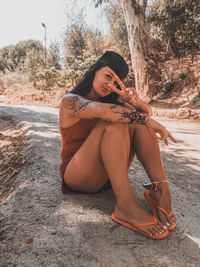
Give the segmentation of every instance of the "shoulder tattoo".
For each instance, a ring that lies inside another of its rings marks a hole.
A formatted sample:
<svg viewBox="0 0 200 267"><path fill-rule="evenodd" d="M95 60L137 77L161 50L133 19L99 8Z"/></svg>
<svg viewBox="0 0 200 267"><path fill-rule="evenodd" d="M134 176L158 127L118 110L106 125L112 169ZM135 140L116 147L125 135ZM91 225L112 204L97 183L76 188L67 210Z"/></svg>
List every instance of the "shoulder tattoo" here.
<svg viewBox="0 0 200 267"><path fill-rule="evenodd" d="M77 113L81 110L85 109L88 104L91 103L89 100L84 100L86 99L82 100L82 99L80 100L79 96L72 96L74 97L70 97L69 100L69 107L71 111L72 109L73 113Z"/></svg>

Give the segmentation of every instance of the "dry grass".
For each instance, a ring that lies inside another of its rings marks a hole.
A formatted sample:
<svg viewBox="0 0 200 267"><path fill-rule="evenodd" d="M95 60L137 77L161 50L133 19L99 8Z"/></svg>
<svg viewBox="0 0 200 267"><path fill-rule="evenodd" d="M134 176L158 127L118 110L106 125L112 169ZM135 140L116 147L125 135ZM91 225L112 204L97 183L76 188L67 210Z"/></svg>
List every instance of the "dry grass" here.
<svg viewBox="0 0 200 267"><path fill-rule="evenodd" d="M8 73L0 75L0 94L4 95L7 99L6 103L16 105L32 105L41 106L58 107L64 94L65 94L66 88L58 88L54 87L47 89L43 86L43 84L38 82L36 87L34 87L32 82L28 82L28 75L18 72L15 73Z"/></svg>
<svg viewBox="0 0 200 267"><path fill-rule="evenodd" d="M28 83L29 81L28 75L23 73L24 72L15 71L17 72L6 72L5 74L1 73L0 74L0 80L1 80L4 87L5 88L6 88L24 85ZM0 86L1 88L1 84Z"/></svg>
<svg viewBox="0 0 200 267"><path fill-rule="evenodd" d="M15 122L13 118L6 116L1 115L0 118L0 202L6 199L9 195L11 193L20 185L15 179L17 175L25 165L26 161L24 157L22 152L26 145L27 141L24 137L25 132L21 129L21 125Z"/></svg>

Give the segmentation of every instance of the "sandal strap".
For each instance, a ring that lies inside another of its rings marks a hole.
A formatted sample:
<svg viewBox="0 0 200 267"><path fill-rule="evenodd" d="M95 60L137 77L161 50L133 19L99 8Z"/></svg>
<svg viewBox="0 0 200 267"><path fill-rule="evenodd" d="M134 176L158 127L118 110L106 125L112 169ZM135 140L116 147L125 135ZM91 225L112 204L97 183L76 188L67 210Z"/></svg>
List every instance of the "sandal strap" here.
<svg viewBox="0 0 200 267"><path fill-rule="evenodd" d="M166 216L168 218L172 216L173 215L173 211L171 210L168 214L166 210L161 207L157 205L156 204L156 208L163 212Z"/></svg>
<svg viewBox="0 0 200 267"><path fill-rule="evenodd" d="M171 210L168 214L166 210L158 205L157 202L150 197L151 199L151 201L156 208L161 211L165 214L167 218L171 217L173 215L173 211Z"/></svg>
<svg viewBox="0 0 200 267"><path fill-rule="evenodd" d="M157 191L159 183L168 183L168 181L166 180L162 180L158 181L152 182L152 188L150 189L155 189L153 190Z"/></svg>
<svg viewBox="0 0 200 267"><path fill-rule="evenodd" d="M167 216L167 218L171 217L173 215L173 211L171 209L171 211Z"/></svg>
<svg viewBox="0 0 200 267"><path fill-rule="evenodd" d="M139 227L143 227L147 226L156 225L157 224L157 220L155 216L153 216L153 222L149 222L141 224L133 225L138 228Z"/></svg>

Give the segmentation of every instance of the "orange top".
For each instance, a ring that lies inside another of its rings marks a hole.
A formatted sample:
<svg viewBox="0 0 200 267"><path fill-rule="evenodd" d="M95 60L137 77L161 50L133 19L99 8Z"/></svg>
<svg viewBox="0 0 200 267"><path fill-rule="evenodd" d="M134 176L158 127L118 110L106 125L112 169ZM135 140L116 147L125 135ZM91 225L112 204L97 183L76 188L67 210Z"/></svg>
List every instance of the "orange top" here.
<svg viewBox="0 0 200 267"><path fill-rule="evenodd" d="M64 178L64 174L68 164L73 156L76 152L81 146L92 130L96 124L98 120L80 119L77 123L69 127L65 128L60 127L60 131L62 139L62 143L61 156L62 162L60 165L60 174L62 178Z"/></svg>

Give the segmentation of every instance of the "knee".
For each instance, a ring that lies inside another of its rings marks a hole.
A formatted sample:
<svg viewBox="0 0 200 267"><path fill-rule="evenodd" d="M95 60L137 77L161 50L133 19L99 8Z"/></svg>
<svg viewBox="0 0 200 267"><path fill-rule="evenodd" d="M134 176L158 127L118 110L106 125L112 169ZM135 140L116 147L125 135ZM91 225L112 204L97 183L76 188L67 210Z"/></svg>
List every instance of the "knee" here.
<svg viewBox="0 0 200 267"><path fill-rule="evenodd" d="M113 123L105 123L105 128L108 132L109 131L116 133L123 133L123 134L127 132L128 134L128 124L126 124L111 122Z"/></svg>
<svg viewBox="0 0 200 267"><path fill-rule="evenodd" d="M128 124L115 122L106 123L105 121L105 127L110 130L114 130L123 131L128 129Z"/></svg>
<svg viewBox="0 0 200 267"><path fill-rule="evenodd" d="M127 132L127 134L129 133L129 129L128 124L119 123L113 122L107 122L102 120L100 121L99 121L96 127L102 129L105 133L105 131L107 132L111 132L113 134L121 133L125 135Z"/></svg>
<svg viewBox="0 0 200 267"><path fill-rule="evenodd" d="M147 127L145 125L135 124L130 124L128 125L130 133L131 134L135 134L135 132L138 132L142 134L147 131L148 133Z"/></svg>

